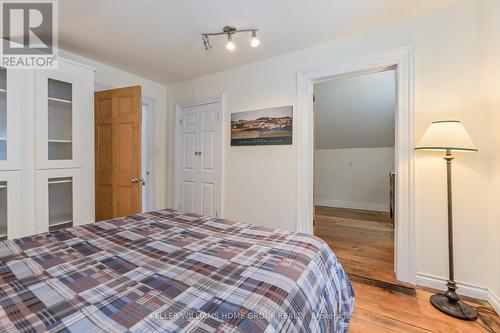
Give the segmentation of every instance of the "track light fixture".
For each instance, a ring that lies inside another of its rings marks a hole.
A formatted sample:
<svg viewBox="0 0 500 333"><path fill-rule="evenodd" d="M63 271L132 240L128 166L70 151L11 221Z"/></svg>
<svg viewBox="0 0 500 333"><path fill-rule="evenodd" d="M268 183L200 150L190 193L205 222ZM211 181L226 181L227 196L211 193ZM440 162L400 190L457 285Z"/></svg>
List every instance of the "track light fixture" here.
<svg viewBox="0 0 500 333"><path fill-rule="evenodd" d="M252 33L251 37L250 44L253 48L260 46L260 41L257 37L256 33L257 33L258 29L237 29L232 26L225 26L221 32L213 33L202 33L202 39L203 45L206 51L212 48L210 43L209 36L213 36L226 35L227 39L226 49L232 52L236 49L236 45L234 43L231 36L237 33L250 32Z"/></svg>

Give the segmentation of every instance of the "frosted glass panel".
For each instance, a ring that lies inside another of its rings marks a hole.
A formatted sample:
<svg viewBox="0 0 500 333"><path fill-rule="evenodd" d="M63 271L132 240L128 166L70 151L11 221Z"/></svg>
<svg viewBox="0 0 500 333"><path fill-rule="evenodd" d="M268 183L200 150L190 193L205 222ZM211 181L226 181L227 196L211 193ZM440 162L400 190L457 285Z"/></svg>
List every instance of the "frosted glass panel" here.
<svg viewBox="0 0 500 333"><path fill-rule="evenodd" d="M50 160L68 160L72 159L72 143L70 142L66 142L62 141L60 142L54 141L50 141L49 144L48 152Z"/></svg>
<svg viewBox="0 0 500 333"><path fill-rule="evenodd" d="M48 79L48 156L49 160L72 160L72 116L73 118L72 110L72 84L56 80Z"/></svg>
<svg viewBox="0 0 500 333"><path fill-rule="evenodd" d="M7 106L6 77L7 79L6 69L0 67L0 160L7 160L7 140L6 142L7 136Z"/></svg>
<svg viewBox="0 0 500 333"><path fill-rule="evenodd" d="M72 227L73 223L73 188L72 177L64 177L62 178L49 178L48 182L49 190L49 230L52 231L65 228Z"/></svg>
<svg viewBox="0 0 500 333"><path fill-rule="evenodd" d="M3 181L4 182L0 182L0 240L3 240L7 238L7 182Z"/></svg>

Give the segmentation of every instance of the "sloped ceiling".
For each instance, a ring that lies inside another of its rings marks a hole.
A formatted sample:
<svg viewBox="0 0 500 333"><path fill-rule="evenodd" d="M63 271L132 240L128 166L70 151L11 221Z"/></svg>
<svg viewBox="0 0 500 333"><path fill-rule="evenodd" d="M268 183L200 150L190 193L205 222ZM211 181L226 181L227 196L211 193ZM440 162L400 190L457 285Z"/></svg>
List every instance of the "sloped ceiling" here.
<svg viewBox="0 0 500 333"><path fill-rule="evenodd" d="M347 78L341 78L320 83L315 86L315 102L314 107L316 127L315 126L316 149L372 148L377 147L393 147L395 143L395 101L396 95L395 70Z"/></svg>

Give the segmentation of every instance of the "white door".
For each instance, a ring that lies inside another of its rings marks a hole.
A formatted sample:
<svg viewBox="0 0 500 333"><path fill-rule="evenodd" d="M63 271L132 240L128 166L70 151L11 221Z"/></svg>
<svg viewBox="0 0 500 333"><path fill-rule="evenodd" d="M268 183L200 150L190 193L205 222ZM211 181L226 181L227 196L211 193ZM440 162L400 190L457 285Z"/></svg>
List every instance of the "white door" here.
<svg viewBox="0 0 500 333"><path fill-rule="evenodd" d="M220 132L219 123L219 103L212 103L203 105L190 107L182 109L182 136L181 145L182 157L180 191L180 209L190 212L208 216L217 216L218 199L219 193L219 154L218 145Z"/></svg>

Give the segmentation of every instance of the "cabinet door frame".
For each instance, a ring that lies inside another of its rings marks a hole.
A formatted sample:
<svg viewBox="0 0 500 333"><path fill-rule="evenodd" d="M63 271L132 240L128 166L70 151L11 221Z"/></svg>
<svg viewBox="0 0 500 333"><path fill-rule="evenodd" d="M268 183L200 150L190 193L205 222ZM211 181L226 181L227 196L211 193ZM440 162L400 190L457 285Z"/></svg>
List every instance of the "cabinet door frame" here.
<svg viewBox="0 0 500 333"><path fill-rule="evenodd" d="M36 169L53 169L82 168L83 128L84 127L83 120L83 88L82 81L83 69L76 65L66 62L60 61L58 70L35 70L35 104L36 126ZM72 84L72 160L49 160L48 155L48 79L52 79Z"/></svg>
<svg viewBox="0 0 500 333"><path fill-rule="evenodd" d="M82 178L82 169L55 169L53 170L41 170L37 171L36 182L36 233L43 233L49 231L49 187L48 180L51 178L59 178L72 177L73 217L72 221L74 227L80 226L88 223L84 217L84 198Z"/></svg>
<svg viewBox="0 0 500 333"><path fill-rule="evenodd" d="M0 171L7 171L20 170L21 166L22 126L22 102L23 90L22 81L22 70L7 69L7 82L6 86L7 108L7 123L6 125L7 133L6 137L7 141L7 160L0 160ZM31 90L27 87L25 87L25 93L31 93Z"/></svg>
<svg viewBox="0 0 500 333"><path fill-rule="evenodd" d="M26 230L27 227L20 222L22 218L21 183L21 173L18 171L11 171L7 172L0 172L0 182L7 182L7 239L15 239L30 235L32 230Z"/></svg>

